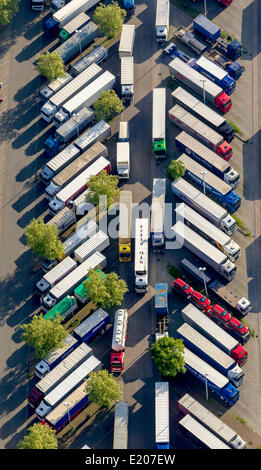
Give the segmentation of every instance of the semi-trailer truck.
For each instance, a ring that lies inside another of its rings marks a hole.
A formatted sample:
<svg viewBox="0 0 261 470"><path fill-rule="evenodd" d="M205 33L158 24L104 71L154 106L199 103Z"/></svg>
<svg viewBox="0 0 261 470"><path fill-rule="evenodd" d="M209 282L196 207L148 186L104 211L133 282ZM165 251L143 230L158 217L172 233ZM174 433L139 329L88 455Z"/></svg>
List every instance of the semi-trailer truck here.
<svg viewBox="0 0 261 470"><path fill-rule="evenodd" d="M99 308L79 325L74 329L74 335L78 340L81 344L82 342L86 343L96 336L110 321L110 316L106 311L101 308Z"/></svg>
<svg viewBox="0 0 261 470"><path fill-rule="evenodd" d="M48 100L63 87L69 82L73 79L73 76L66 72L64 77L59 77L47 85L44 86L40 89L39 94L40 99L45 102Z"/></svg>
<svg viewBox="0 0 261 470"><path fill-rule="evenodd" d="M132 191L122 190L120 192L119 224L119 261L124 262L131 261L131 251L132 229Z"/></svg>
<svg viewBox="0 0 261 470"><path fill-rule="evenodd" d="M232 102L230 97L222 90L222 88L215 84L210 80L204 77L198 72L178 58L174 58L169 64L170 75L184 85L198 94L204 99L211 104L217 108L224 113L226 113L230 110L232 106Z"/></svg>
<svg viewBox="0 0 261 470"><path fill-rule="evenodd" d="M40 174L40 178L42 182L46 185L48 185L52 178L66 167L70 163L76 158L80 155L80 150L72 144L70 144L62 151L47 163L44 167Z"/></svg>
<svg viewBox="0 0 261 470"><path fill-rule="evenodd" d="M191 59L188 63L190 66L209 79L219 86L224 90L227 95L231 95L236 87L236 80L229 76L228 72L223 69L205 56L202 56L198 59Z"/></svg>
<svg viewBox="0 0 261 470"><path fill-rule="evenodd" d="M127 332L128 313L127 309L118 309L115 313L112 340L110 360L110 370L113 372L119 373L124 369L125 351L125 347Z"/></svg>
<svg viewBox="0 0 261 470"><path fill-rule="evenodd" d="M182 339L186 347L204 360L229 379L231 383L237 387L243 383L244 379L244 374L242 370L233 358L232 358L210 341L193 328L187 323L183 323L177 330L177 334L178 338Z"/></svg>
<svg viewBox="0 0 261 470"><path fill-rule="evenodd" d="M173 181L171 185L172 192L191 207L195 209L199 213L230 236L237 230L237 224L234 218L229 214L228 214L227 210L220 206L184 179L180 177Z"/></svg>
<svg viewBox="0 0 261 470"><path fill-rule="evenodd" d="M92 43L97 36L99 32L98 26L94 22L90 21L70 38L55 49L55 52L59 54L65 64L69 63L73 59L83 52L83 50Z"/></svg>
<svg viewBox="0 0 261 470"><path fill-rule="evenodd" d="M188 348L184 347L184 351L185 367L188 372L192 374L198 381L205 385L207 384L208 387L219 400L226 406L233 406L239 398L239 392L237 388L229 382L228 378L223 375L191 351Z"/></svg>
<svg viewBox="0 0 261 470"><path fill-rule="evenodd" d="M128 402L121 401L115 404L114 426L113 443L113 449L128 449Z"/></svg>
<svg viewBox="0 0 261 470"><path fill-rule="evenodd" d="M201 165L183 153L176 161L182 161L186 168L185 173L185 177L190 180L202 189L207 194L211 196L224 206L228 210L233 213L239 208L241 204L241 200L240 196L233 191L230 185L225 182L212 173L208 171Z"/></svg>
<svg viewBox="0 0 261 470"><path fill-rule="evenodd" d="M66 357L75 349L79 346L79 342L72 335L68 334L64 340L64 344L62 347L58 348L53 351L44 359L37 363L34 369L35 375L41 379Z"/></svg>
<svg viewBox="0 0 261 470"><path fill-rule="evenodd" d="M178 221L172 228L176 237L177 242L182 246L183 246L200 258L201 260L205 262L221 276L230 281L235 277L236 273L236 266L228 258L228 257L217 248L215 247L206 240L180 221Z"/></svg>
<svg viewBox="0 0 261 470"><path fill-rule="evenodd" d="M84 262L77 267L73 272L68 275L61 281L49 291L48 295L42 299L42 309L46 312L59 302L62 298L71 293L76 286L86 277L90 269L94 269L98 267L102 268L106 266L106 259L100 252L96 252L91 256Z"/></svg>
<svg viewBox="0 0 261 470"><path fill-rule="evenodd" d="M88 108L84 107L77 114L73 116L56 130L54 136L50 135L44 143L44 149L46 156L51 157L55 156L58 152L62 150L71 142L85 130L95 119L95 115L93 111Z"/></svg>
<svg viewBox="0 0 261 470"><path fill-rule="evenodd" d="M85 151L92 145L96 142L98 141L100 142L104 142L107 138L111 136L111 126L104 121L102 121L104 120L100 121L91 128L88 130L77 139L74 143L74 144L81 152L81 153Z"/></svg>
<svg viewBox="0 0 261 470"><path fill-rule="evenodd" d="M58 315L61 319L61 323L65 323L68 319L68 317L71 317L74 311L76 311L78 307L76 299L72 296L68 295L65 297L53 307L46 313L43 315L43 319L52 321L57 318Z"/></svg>
<svg viewBox="0 0 261 470"><path fill-rule="evenodd" d="M75 259L80 263L82 263L86 260L93 254L97 251L101 253L108 247L110 243L109 238L107 234L100 230L91 237L86 241L79 246L74 252Z"/></svg>
<svg viewBox="0 0 261 470"><path fill-rule="evenodd" d="M97 64L93 64L86 69L80 74L67 83L64 87L51 96L47 102L40 108L41 116L46 122L50 123L53 119L55 115L65 103L77 94L91 82L95 76L99 75L103 71Z"/></svg>
<svg viewBox="0 0 261 470"><path fill-rule="evenodd" d="M36 415L41 422L47 414L51 412L68 394L72 392L88 377L91 372L96 372L102 368L102 364L96 357L92 355L79 366L58 385L50 392L45 396L39 405L36 409Z"/></svg>
<svg viewBox="0 0 261 470"><path fill-rule="evenodd" d="M119 60L123 57L128 57L133 56L133 49L135 37L135 25L125 24L122 27L121 35L120 39L118 52L119 54Z"/></svg>
<svg viewBox="0 0 261 470"><path fill-rule="evenodd" d="M52 269L47 273L37 282L36 287L41 294L44 294L71 272L77 267L77 263L68 255L66 258L59 263Z"/></svg>
<svg viewBox="0 0 261 470"><path fill-rule="evenodd" d="M28 396L28 403L32 408L36 409L39 405L43 398L60 383L73 371L93 354L92 349L84 343L80 345L42 379L39 381Z"/></svg>
<svg viewBox="0 0 261 470"><path fill-rule="evenodd" d="M88 67L94 63L98 64L102 64L106 59L108 56L108 51L103 46L99 45L94 47L94 49L87 54L82 58L72 65L70 65L70 72L72 75L74 77L78 75Z"/></svg>
<svg viewBox="0 0 261 470"><path fill-rule="evenodd" d="M232 61L227 58L223 57L217 50L213 49L212 49L207 53L206 52L205 56L215 63L217 64L225 70L226 70L230 77L231 77L237 81L245 70L245 67L241 65L238 61Z"/></svg>
<svg viewBox="0 0 261 470"><path fill-rule="evenodd" d="M205 449L230 450L232 449L228 446L214 434L207 429L190 415L185 415L179 422L179 426L183 433L190 439L195 442L198 448Z"/></svg>
<svg viewBox="0 0 261 470"><path fill-rule="evenodd" d="M134 283L136 293L145 294L148 288L148 252L149 224L149 220L146 218L137 218L135 222L135 259L134 268L135 272L134 274L135 278Z"/></svg>
<svg viewBox="0 0 261 470"><path fill-rule="evenodd" d="M153 103L152 108L152 139L153 151L156 159L166 158L166 88L154 88L152 98Z"/></svg>
<svg viewBox="0 0 261 470"><path fill-rule="evenodd" d="M59 34L59 38L60 42L64 42L66 41L76 32L86 25L90 19L90 17L83 12L82 12L73 19L64 25L62 29Z"/></svg>
<svg viewBox="0 0 261 470"><path fill-rule="evenodd" d="M182 311L182 316L183 320L200 333L201 333L221 349L235 360L239 366L243 365L247 362L248 355L247 351L243 348L237 340L233 338L230 334L226 332L212 320L199 310L193 305L189 303Z"/></svg>
<svg viewBox="0 0 261 470"><path fill-rule="evenodd" d="M98 231L98 227L96 223L92 220L87 220L78 228L77 226L77 230L71 235L67 238L65 240L63 243L64 254L67 256L71 254L83 243L90 238Z"/></svg>
<svg viewBox="0 0 261 470"><path fill-rule="evenodd" d="M156 449L170 449L169 423L169 382L155 382L155 441Z"/></svg>
<svg viewBox="0 0 261 470"><path fill-rule="evenodd" d="M153 181L152 202L151 205L151 221L150 230L152 249L152 253L164 253L165 249L164 223L165 213L165 205L166 183L166 179L160 178L154 178Z"/></svg>
<svg viewBox="0 0 261 470"><path fill-rule="evenodd" d="M249 300L245 297L241 297L233 292L229 286L224 284L218 280L213 280L209 285L210 292L216 296L223 302L232 310L236 313L240 314L242 316L246 316L249 311L251 311L251 304Z"/></svg>
<svg viewBox="0 0 261 470"><path fill-rule="evenodd" d="M155 22L156 38L157 42L161 43L167 41L169 32L169 19L170 9L169 0L157 0L156 9L156 17Z"/></svg>
<svg viewBox="0 0 261 470"><path fill-rule="evenodd" d="M66 206L68 206L68 203L83 192L87 188L87 184L89 180L92 176L97 175L103 170L106 170L109 174L111 170L111 164L105 157L101 157L93 163L87 168L83 171L75 178L68 184L58 192L49 204L49 212L53 215L55 215Z"/></svg>
<svg viewBox="0 0 261 470"><path fill-rule="evenodd" d="M117 142L116 147L116 158L117 174L119 179L122 180L128 180L130 175L130 143L128 142Z"/></svg>
<svg viewBox="0 0 261 470"><path fill-rule="evenodd" d="M246 444L240 436L231 428L224 422L201 404L193 397L187 393L183 397L178 400L178 408L182 414L191 416L195 419L211 432L214 434L226 444L234 449L246 449Z"/></svg>
<svg viewBox="0 0 261 470"><path fill-rule="evenodd" d="M125 57L126 56L122 57L121 58L121 73L120 77L121 91L121 97L124 104L129 104L133 101L134 97L134 63L133 56Z"/></svg>
<svg viewBox="0 0 261 470"><path fill-rule="evenodd" d="M106 71L101 75L86 86L74 96L70 99L64 103L60 110L55 114L54 119L54 124L58 127L70 118L74 114L78 112L82 107L86 106L88 107L93 105L95 101L99 98L102 91L106 91L113 88L116 80L115 76L108 71ZM92 64L90 67L101 68L96 64Z"/></svg>
<svg viewBox="0 0 261 470"><path fill-rule="evenodd" d="M102 157L107 158L108 154L107 148L99 142L97 142L89 148L75 159L61 171L55 175L50 183L45 190L45 196L47 200L51 201L55 195L60 191L83 171L90 165L88 164L95 162L98 158Z"/></svg>
<svg viewBox="0 0 261 470"><path fill-rule="evenodd" d="M127 17L133 15L135 11L135 0L122 0L123 8L124 8L126 12L126 15Z"/></svg>
<svg viewBox="0 0 261 470"><path fill-rule="evenodd" d="M184 131L182 131L175 139L175 144L181 151L185 153L190 157L197 161L227 183L234 189L236 188L239 183L240 178L237 172L231 166L228 162L223 159L217 158L216 153L211 150L206 146L201 143L196 139Z"/></svg>
<svg viewBox="0 0 261 470"><path fill-rule="evenodd" d="M190 93L181 87L177 87L171 94L173 101L189 111L206 124L212 128L217 132L222 135L225 140L230 143L233 140L235 132L233 127L226 121L224 117L219 114L214 110L205 104Z"/></svg>
<svg viewBox="0 0 261 470"><path fill-rule="evenodd" d="M167 283L156 283L155 286L155 311L157 316L168 316L168 287Z"/></svg>
<svg viewBox="0 0 261 470"><path fill-rule="evenodd" d="M43 23L43 27L44 35L49 38L56 36L66 23L67 23L77 16L80 12L85 12L96 4L97 4L99 0L72 0L66 5L57 11L50 17L46 19Z"/></svg>
<svg viewBox="0 0 261 470"><path fill-rule="evenodd" d="M184 221L189 227L211 243L211 244L215 246L226 255L233 262L237 260L241 253L239 245L235 242L227 235L202 216L200 215L190 207L184 203L181 203L175 208L177 220Z"/></svg>
<svg viewBox="0 0 261 470"><path fill-rule="evenodd" d="M231 158L233 154L231 146L226 142L222 136L194 116L179 105L175 105L174 107L169 110L168 114L171 121L179 127L190 134L190 135L194 136L204 144L219 155L222 158L227 161Z"/></svg>
<svg viewBox="0 0 261 470"><path fill-rule="evenodd" d="M208 46L204 43L203 43L196 38L192 31L187 30L184 26L179 26L175 32L173 36L190 48L195 52L200 55L202 54L206 51Z"/></svg>

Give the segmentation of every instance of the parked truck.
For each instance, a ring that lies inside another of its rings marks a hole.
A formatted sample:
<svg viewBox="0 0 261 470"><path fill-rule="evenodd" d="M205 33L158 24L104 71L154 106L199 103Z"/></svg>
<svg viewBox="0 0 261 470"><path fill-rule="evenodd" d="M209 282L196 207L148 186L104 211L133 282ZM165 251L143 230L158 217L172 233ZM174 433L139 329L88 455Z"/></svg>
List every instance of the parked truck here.
<svg viewBox="0 0 261 470"><path fill-rule="evenodd" d="M235 242L227 235L202 216L195 211L190 207L184 203L181 203L175 208L177 220L183 220L189 227L211 243L211 244L215 246L226 255L233 263L237 260L241 253L239 245Z"/></svg>
<svg viewBox="0 0 261 470"><path fill-rule="evenodd" d="M233 311L238 314L242 316L246 316L249 311L251 311L251 305L250 301L246 298L235 294L232 290L229 285L226 285L221 282L217 280L214 280L209 284L208 288L212 294L213 294Z"/></svg>
<svg viewBox="0 0 261 470"><path fill-rule="evenodd" d="M64 25L62 29L59 34L59 39L62 43L66 41L75 33L88 23L90 19L90 18L86 13L82 12L73 19Z"/></svg>
<svg viewBox="0 0 261 470"><path fill-rule="evenodd" d="M71 272L77 267L77 263L69 256L62 261L47 273L37 282L36 287L41 294L43 295L61 280Z"/></svg>
<svg viewBox="0 0 261 470"><path fill-rule="evenodd" d="M31 7L33 11L43 11L45 6L45 1L43 0L31 0Z"/></svg>
<svg viewBox="0 0 261 470"><path fill-rule="evenodd" d="M198 449L225 450L232 449L228 446L214 434L211 432L190 415L185 415L179 422L179 426L182 431L187 437L187 438L191 440L196 444Z"/></svg>
<svg viewBox="0 0 261 470"><path fill-rule="evenodd" d="M135 25L125 24L122 27L121 35L120 40L118 52L119 54L119 60L123 57L128 57L133 56L133 51L135 36Z"/></svg>
<svg viewBox="0 0 261 470"><path fill-rule="evenodd" d="M102 157L107 158L108 154L107 148L99 142L97 142L94 144L83 153L79 155L76 159L68 165L61 171L55 175L50 183L45 190L45 196L47 200L51 201L56 194L60 191L68 184L88 167L90 163L94 163L98 158Z"/></svg>
<svg viewBox="0 0 261 470"><path fill-rule="evenodd" d="M111 372L120 373L124 369L125 351L125 347L127 331L128 313L127 309L118 309L115 313L112 340L110 362L110 368Z"/></svg>
<svg viewBox="0 0 261 470"><path fill-rule="evenodd" d="M128 402L120 401L115 404L114 426L113 443L113 449L128 449Z"/></svg>
<svg viewBox="0 0 261 470"><path fill-rule="evenodd" d="M215 63L224 69L229 75L231 77L235 80L238 80L242 74L245 70L245 67L240 64L236 59L236 61L228 60L230 59L224 57L215 49L211 49L211 50L205 53L205 56L213 62Z"/></svg>
<svg viewBox="0 0 261 470"><path fill-rule="evenodd" d="M205 56L202 56L198 59L191 59L188 63L190 66L209 79L219 86L224 90L227 95L231 95L236 87L236 81L231 77L229 75L226 71Z"/></svg>
<svg viewBox="0 0 261 470"><path fill-rule="evenodd" d="M76 116L73 116L56 130L54 136L50 135L44 143L45 154L49 157L55 156L58 152L62 150L71 142L85 130L95 119L95 115L93 111L88 108L84 107L78 112Z"/></svg>
<svg viewBox="0 0 261 470"><path fill-rule="evenodd" d="M53 369L66 357L75 349L79 346L79 342L72 335L68 334L64 340L64 346L56 349L50 353L47 357L36 364L34 371L36 376L41 379L48 373Z"/></svg>
<svg viewBox="0 0 261 470"><path fill-rule="evenodd" d="M160 178L154 178L153 181L152 202L151 207L151 221L150 230L152 249L152 253L164 253L165 249L164 223L165 215L165 205L166 183L166 179Z"/></svg>
<svg viewBox="0 0 261 470"><path fill-rule="evenodd" d="M96 4L97 4L99 0L72 0L62 8L57 11L50 17L46 19L43 23L43 27L44 35L49 38L56 36L62 29L64 25L76 17L80 12L85 12L91 8Z"/></svg>
<svg viewBox="0 0 261 470"><path fill-rule="evenodd" d="M117 173L119 180L128 180L130 175L130 146L129 142L117 142L116 147L116 159Z"/></svg>
<svg viewBox="0 0 261 470"><path fill-rule="evenodd" d="M73 79L73 76L66 72L65 71L65 76L56 78L55 80L44 86L40 89L39 94L40 99L45 102L48 100L57 92Z"/></svg>
<svg viewBox="0 0 261 470"><path fill-rule="evenodd" d="M176 104L178 104L193 114L202 121L217 132L222 135L227 142L231 142L233 140L235 132L233 127L219 114L211 108L199 100L194 96L181 87L179 87L171 93L173 99Z"/></svg>
<svg viewBox="0 0 261 470"><path fill-rule="evenodd" d="M69 39L60 45L54 51L59 54L63 60L64 64L68 64L69 62L80 54L82 54L82 51L88 47L94 40L97 36L99 31L98 26L94 22L90 21Z"/></svg>
<svg viewBox="0 0 261 470"><path fill-rule="evenodd" d="M179 26L176 31L175 30L174 36L183 43L195 52L200 55L204 53L207 49L208 46L200 41L196 38L192 31L187 30L184 26Z"/></svg>
<svg viewBox="0 0 261 470"><path fill-rule="evenodd" d="M160 43L167 41L169 32L169 17L170 9L169 0L157 0L156 9L156 17L155 21L156 39L159 44Z"/></svg>
<svg viewBox="0 0 261 470"><path fill-rule="evenodd" d="M70 99L64 103L60 110L55 114L54 119L55 126L59 126L69 119L74 114L78 112L82 107L86 106L88 107L93 105L95 101L99 98L102 91L104 91L114 88L116 77L108 71L106 71L101 75L86 86L78 93ZM100 67L93 63L91 67Z"/></svg>
<svg viewBox="0 0 261 470"><path fill-rule="evenodd" d="M152 98L153 102L152 111L152 142L154 154L156 159L166 158L166 88L154 88Z"/></svg>
<svg viewBox="0 0 261 470"><path fill-rule="evenodd" d="M137 293L146 294L148 287L148 247L149 229L148 224L149 222L147 218L137 218L135 222L135 267L134 265L135 273L135 279L134 283L135 287L135 292Z"/></svg>
<svg viewBox="0 0 261 470"><path fill-rule="evenodd" d="M123 9L124 8L126 12L126 16L128 17L134 14L135 10L135 0L124 0L122 1L123 5Z"/></svg>
<svg viewBox="0 0 261 470"><path fill-rule="evenodd" d="M61 323L65 323L72 315L77 309L78 307L76 299L72 296L68 295L65 297L53 307L43 315L43 319L52 321L56 319L58 315L59 315L61 319Z"/></svg>
<svg viewBox="0 0 261 470"><path fill-rule="evenodd" d="M110 316L106 311L101 308L99 308L90 316L74 329L74 335L78 340L81 344L82 342L86 343L96 336L110 321Z"/></svg>
<svg viewBox="0 0 261 470"><path fill-rule="evenodd" d="M189 303L182 311L182 317L185 322L202 334L215 344L221 349L235 360L240 367L245 364L247 360L248 356L247 352L236 339L233 338L230 334L226 332L212 320L199 310L193 305Z"/></svg>
<svg viewBox="0 0 261 470"><path fill-rule="evenodd" d="M74 77L78 75L82 72L88 67L94 63L97 64L101 64L105 61L108 56L108 51L103 46L99 45L94 47L92 51L91 51L82 58L75 63L71 65L70 66L70 72Z"/></svg>
<svg viewBox="0 0 261 470"><path fill-rule="evenodd" d="M97 64L93 64L75 78L74 78L61 89L51 96L49 100L40 108L41 116L46 122L50 123L53 119L55 115L62 107L65 103L80 92L84 88L97 76L103 71Z"/></svg>
<svg viewBox="0 0 261 470"><path fill-rule="evenodd" d="M126 262L131 261L131 251L132 229L132 191L122 190L120 192L120 198L119 221L119 262Z"/></svg>
<svg viewBox="0 0 261 470"><path fill-rule="evenodd" d="M227 183L234 189L238 186L239 182L239 176L236 170L234 170L231 166L226 160L218 158L217 157L216 153L211 150L206 146L202 144L196 139L190 135L183 131L175 138L176 147L193 159L197 161L220 178Z"/></svg>
<svg viewBox="0 0 261 470"><path fill-rule="evenodd" d="M37 418L41 421L45 418L45 416L53 410L66 396L73 391L88 377L91 372L96 372L101 369L102 365L100 361L96 357L92 355L79 366L50 392L45 396L39 405L36 409Z"/></svg>
<svg viewBox="0 0 261 470"><path fill-rule="evenodd" d="M102 268L106 266L106 259L100 252L96 252L84 262L77 267L73 272L68 275L61 281L49 291L48 295L42 299L42 309L46 312L49 310L67 295L71 293L76 286L85 278L88 273L90 269L94 269L98 267L102 267Z"/></svg>
<svg viewBox="0 0 261 470"><path fill-rule="evenodd" d="M134 63L133 56L124 56L120 58L121 62L121 73L120 78L121 90L121 94L122 100L124 104L129 104L133 101L134 97Z"/></svg>
<svg viewBox="0 0 261 470"><path fill-rule="evenodd" d="M168 316L168 287L167 283L156 283L155 286L155 311L157 316Z"/></svg>
<svg viewBox="0 0 261 470"><path fill-rule="evenodd" d="M102 252L108 247L110 243L109 238L107 234L100 230L91 237L79 246L74 252L75 259L80 263L82 263L86 260L93 254L97 251Z"/></svg>
<svg viewBox="0 0 261 470"><path fill-rule="evenodd" d="M89 276L87 276L87 278L83 281L75 288L73 292L74 296L80 303L81 304L85 304L89 299L88 290L86 287L86 281L89 281ZM106 274L100 269L96 269L96 271L101 279L104 279L106 276Z"/></svg>
<svg viewBox="0 0 261 470"><path fill-rule="evenodd" d="M66 206L68 206L68 203L73 200L76 196L80 195L87 187L87 183L92 176L97 175L103 170L106 170L109 174L111 170L111 164L105 157L101 157L93 163L83 171L75 178L63 188L58 192L49 204L49 212L53 215L55 215Z"/></svg>
<svg viewBox="0 0 261 470"><path fill-rule="evenodd" d="M236 266L229 260L227 256L191 229L180 221L178 221L172 228L175 234L177 242L179 242L181 247L182 245L201 259L201 260L205 262L221 276L230 281L235 277L236 273Z"/></svg>
<svg viewBox="0 0 261 470"><path fill-rule="evenodd" d="M230 97L217 85L208 79L203 77L200 73L195 70L178 58L174 58L169 64L170 75L175 79L179 81L184 85L198 94L204 99L212 105L216 107L225 114L230 110L232 106L232 102Z"/></svg>
<svg viewBox="0 0 261 470"><path fill-rule="evenodd" d="M201 358L212 366L223 375L226 376L235 387L240 386L244 380L244 374L242 370L233 358L232 358L210 341L193 328L188 323L184 323L177 330L177 334L178 338L182 339L186 347Z"/></svg>
<svg viewBox="0 0 261 470"><path fill-rule="evenodd" d="M179 105L175 105L174 107L169 110L168 114L171 121L172 122L182 129L186 131L191 135L194 136L204 144L219 155L222 158L227 161L232 157L233 153L231 146L226 142L222 136L194 116Z"/></svg>
<svg viewBox="0 0 261 470"><path fill-rule="evenodd" d="M156 449L170 449L169 423L169 382L155 382L155 441Z"/></svg>
<svg viewBox="0 0 261 470"><path fill-rule="evenodd" d="M182 161L186 168L185 173L185 177L193 182L201 188L205 192L211 196L224 206L231 212L235 212L239 208L241 204L241 200L240 196L236 194L228 184L209 171L207 173L205 167L196 162L186 155L182 154L178 159L178 161Z"/></svg>
<svg viewBox="0 0 261 470"><path fill-rule="evenodd" d="M39 381L28 396L28 403L34 410L38 407L43 398L68 376L72 372L80 365L91 356L93 352L91 348L84 343L80 345L64 359L51 371L43 378Z"/></svg>
<svg viewBox="0 0 261 470"><path fill-rule="evenodd" d="M239 392L237 388L229 382L228 378L223 375L191 351L184 346L184 352L185 366L186 370L194 376L197 380L203 384L207 384L209 390L211 390L216 397L226 406L233 406L239 398Z"/></svg>
<svg viewBox="0 0 261 470"><path fill-rule="evenodd" d="M178 400L178 408L182 414L191 416L230 447L234 449L246 449L246 444L240 436L231 428L224 422L192 397L188 393Z"/></svg>
<svg viewBox="0 0 261 470"><path fill-rule="evenodd" d="M216 226L222 230L228 235L232 235L237 229L237 224L235 220L226 210L201 192L184 179L180 177L171 184L172 192L176 195L191 207L193 208Z"/></svg>
<svg viewBox="0 0 261 470"><path fill-rule="evenodd" d="M77 248L83 243L88 240L98 231L98 227L96 223L92 220L87 220L78 228L77 226L77 230L64 241L63 244L64 254L68 256L68 255L72 255Z"/></svg>

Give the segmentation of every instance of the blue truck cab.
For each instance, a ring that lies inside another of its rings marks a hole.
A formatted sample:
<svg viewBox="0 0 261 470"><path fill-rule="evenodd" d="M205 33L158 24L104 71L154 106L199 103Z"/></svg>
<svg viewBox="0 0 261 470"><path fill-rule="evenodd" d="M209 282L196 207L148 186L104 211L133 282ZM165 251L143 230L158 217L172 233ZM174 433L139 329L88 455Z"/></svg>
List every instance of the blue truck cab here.
<svg viewBox="0 0 261 470"><path fill-rule="evenodd" d="M51 15L50 17L44 20L43 24L43 28L44 36L47 38L51 38L57 36L60 30L59 25L60 24L56 20L55 21Z"/></svg>
<svg viewBox="0 0 261 470"><path fill-rule="evenodd" d="M214 62L203 56L198 59L194 59L194 58L189 61L189 65L197 71L213 82L224 90L227 95L231 95L235 89L236 85L236 81L229 75L228 71L226 71L218 65L214 63Z"/></svg>
<svg viewBox="0 0 261 470"><path fill-rule="evenodd" d="M126 11L127 16L130 16L134 14L135 10L135 0L123 0L123 7Z"/></svg>
<svg viewBox="0 0 261 470"><path fill-rule="evenodd" d="M168 287L167 283L158 283L156 284L155 285L155 310L157 315L168 315Z"/></svg>
<svg viewBox="0 0 261 470"><path fill-rule="evenodd" d="M238 61L234 61L234 62L228 65L227 70L227 71L230 76L236 80L238 80L244 71L245 69L245 67L241 65Z"/></svg>
<svg viewBox="0 0 261 470"><path fill-rule="evenodd" d="M59 142L51 136L50 136L45 140L44 145L44 150L47 157L51 157L51 158L56 155L59 151Z"/></svg>
<svg viewBox="0 0 261 470"><path fill-rule="evenodd" d="M235 60L239 58L243 53L243 47L241 43L238 40L234 39L234 40L228 43L226 53L227 57Z"/></svg>

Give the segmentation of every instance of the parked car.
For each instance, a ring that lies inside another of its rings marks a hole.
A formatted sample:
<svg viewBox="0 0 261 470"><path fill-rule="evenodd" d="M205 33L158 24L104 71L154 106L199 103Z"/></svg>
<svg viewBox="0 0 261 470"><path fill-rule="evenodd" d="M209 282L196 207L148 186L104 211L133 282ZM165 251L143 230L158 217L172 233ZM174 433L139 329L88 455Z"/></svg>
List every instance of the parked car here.
<svg viewBox="0 0 261 470"><path fill-rule="evenodd" d="M193 293L193 290L191 286L179 278L178 278L173 282L172 287L172 289L187 299L191 299L190 298Z"/></svg>

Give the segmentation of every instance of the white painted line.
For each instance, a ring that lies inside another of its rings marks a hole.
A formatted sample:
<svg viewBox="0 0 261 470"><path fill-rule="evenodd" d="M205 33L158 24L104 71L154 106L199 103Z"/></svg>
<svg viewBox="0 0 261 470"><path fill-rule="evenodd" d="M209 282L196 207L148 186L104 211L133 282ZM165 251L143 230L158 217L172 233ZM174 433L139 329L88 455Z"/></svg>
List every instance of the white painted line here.
<svg viewBox="0 0 261 470"><path fill-rule="evenodd" d="M0 63L0 67L4 66L10 62L9 58L8 60L7 60L2 63Z"/></svg>

